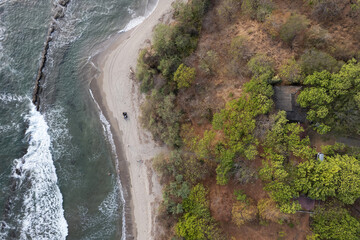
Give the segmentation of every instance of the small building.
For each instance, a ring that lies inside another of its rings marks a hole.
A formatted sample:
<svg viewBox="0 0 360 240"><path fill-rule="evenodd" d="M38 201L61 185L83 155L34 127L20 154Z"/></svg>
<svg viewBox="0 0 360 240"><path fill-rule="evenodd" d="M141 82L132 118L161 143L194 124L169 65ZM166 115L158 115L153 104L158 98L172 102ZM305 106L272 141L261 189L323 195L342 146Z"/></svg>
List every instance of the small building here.
<svg viewBox="0 0 360 240"><path fill-rule="evenodd" d="M314 209L315 207L315 200L305 196L301 196L294 200L298 200L299 204L300 204L302 209L306 211L310 211Z"/></svg>
<svg viewBox="0 0 360 240"><path fill-rule="evenodd" d="M305 122L306 120L306 109L300 107L296 100L299 94L302 87L300 86L275 86L274 89L274 100L276 109L286 111L286 115L288 120L290 121L297 122Z"/></svg>

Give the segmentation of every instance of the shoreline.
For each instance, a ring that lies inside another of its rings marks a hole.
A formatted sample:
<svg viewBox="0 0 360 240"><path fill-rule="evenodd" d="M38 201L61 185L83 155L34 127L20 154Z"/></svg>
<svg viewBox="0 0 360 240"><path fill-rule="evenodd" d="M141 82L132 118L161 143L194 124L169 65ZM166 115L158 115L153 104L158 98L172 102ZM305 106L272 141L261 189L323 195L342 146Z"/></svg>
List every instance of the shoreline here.
<svg viewBox="0 0 360 240"><path fill-rule="evenodd" d="M155 239L156 235L158 231L155 223L156 211L162 198L162 194L161 187L156 175L151 166L151 159L158 153L164 150L164 148L156 145L152 138L151 134L141 128L139 121L140 111L140 106L145 97L139 92L139 84L135 80L131 79L130 68L135 69L139 52L139 50L149 45L146 42L152 38L153 28L161 21L160 19L171 13L171 4L174 0L159 0L155 8L152 12L142 23L128 31L118 34L111 39L109 45L102 51L94 57L94 62L100 71L100 75L90 83L90 88L104 115L110 123L111 129L116 147L119 163L118 173L122 184L124 194L125 204L126 239ZM127 112L129 116L128 120L123 119L122 112Z"/></svg>

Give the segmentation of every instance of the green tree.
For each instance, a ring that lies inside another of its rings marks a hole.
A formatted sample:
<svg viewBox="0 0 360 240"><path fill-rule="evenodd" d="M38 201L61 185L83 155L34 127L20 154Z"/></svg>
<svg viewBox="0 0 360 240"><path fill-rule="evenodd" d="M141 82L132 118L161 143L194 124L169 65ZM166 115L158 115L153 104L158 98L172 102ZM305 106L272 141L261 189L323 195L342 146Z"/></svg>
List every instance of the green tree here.
<svg viewBox="0 0 360 240"><path fill-rule="evenodd" d="M297 177L295 181L295 184L298 190L303 192L313 199L325 200L329 197L335 197L344 203L349 204L353 204L356 199L360 197L360 161L353 157L346 155L335 155L334 157L326 156L323 161L312 160L299 164L298 168Z"/></svg>
<svg viewBox="0 0 360 240"><path fill-rule="evenodd" d="M338 240L350 240L348 239L359 240L360 238L360 222L355 218L351 216L347 210L338 206L327 206L323 207L318 207L315 212L315 215L313 215L313 220L311 225L313 232L319 235L319 239Z"/></svg>
<svg viewBox="0 0 360 240"><path fill-rule="evenodd" d="M144 127L148 129L153 135L154 139L160 140L164 142L169 146L178 146L181 144L181 140L179 134L180 129L179 125L180 111L176 109L174 103L175 99L175 95L171 94L164 96L156 90L153 90L151 95L147 97L147 99L142 106L142 112L141 121Z"/></svg>
<svg viewBox="0 0 360 240"><path fill-rule="evenodd" d="M360 89L360 85L359 81L360 77L360 64L353 60L350 61L344 65L338 73L331 73L327 71L317 72L309 76L304 80L304 84L310 86L301 92L297 100L301 107L309 108L307 119L313 122L313 127L320 133L325 133L331 131L340 134L360 134L360 109L357 100Z"/></svg>
<svg viewBox="0 0 360 240"><path fill-rule="evenodd" d="M280 31L280 38L287 43L291 45L297 35L298 35L307 28L309 21L306 17L302 15L294 14L281 26Z"/></svg>
<svg viewBox="0 0 360 240"><path fill-rule="evenodd" d="M174 81L176 82L179 89L185 87L189 87L194 80L196 75L195 68L187 67L186 65L182 64L180 64L180 65L174 74Z"/></svg>
<svg viewBox="0 0 360 240"><path fill-rule="evenodd" d="M300 83L300 82L302 79L301 68L300 64L298 64L294 58L290 58L286 63L281 66L279 75L281 79L293 84L294 83Z"/></svg>
<svg viewBox="0 0 360 240"><path fill-rule="evenodd" d="M209 203L207 199L207 191L202 184L198 184L192 189L188 198L184 200L183 205L185 213L179 220L176 226L176 231L177 235L186 239L193 240L208 240L206 239L215 240L222 239L219 229L212 217L211 218L209 207Z"/></svg>
<svg viewBox="0 0 360 240"><path fill-rule="evenodd" d="M248 15L249 16L253 19L257 19L259 21L264 22L266 18L270 15L273 9L273 4L271 0L244 0L242 3L241 8L244 14Z"/></svg>
<svg viewBox="0 0 360 240"><path fill-rule="evenodd" d="M291 153L295 156L305 158L305 159L313 157L315 154L314 150L309 147L310 142L308 137L302 139L300 135L304 130L297 124L288 122L285 111L280 111L277 115L273 116L274 120L274 124L267 134L263 146L264 152L263 156L268 160L264 161L259 173L262 180L266 182L265 190L269 191L270 196L277 204L281 212L286 213L294 213L301 208L300 207L299 203L293 201L292 199L299 196L299 193L294 184L294 173L295 168L291 163L287 161Z"/></svg>
<svg viewBox="0 0 360 240"><path fill-rule="evenodd" d="M312 74L315 72L320 72L324 70L326 70L332 72L336 72L340 69L341 63L338 63L335 58L334 58L330 55L324 52L313 49L309 49L311 50L306 50L304 54L301 56L300 61L302 72L305 76Z"/></svg>

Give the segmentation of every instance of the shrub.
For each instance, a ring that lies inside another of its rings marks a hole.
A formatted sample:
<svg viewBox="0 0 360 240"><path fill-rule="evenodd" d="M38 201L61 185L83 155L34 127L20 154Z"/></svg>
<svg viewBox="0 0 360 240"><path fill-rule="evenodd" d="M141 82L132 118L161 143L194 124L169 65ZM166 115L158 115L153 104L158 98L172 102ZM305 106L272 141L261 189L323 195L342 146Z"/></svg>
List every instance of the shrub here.
<svg viewBox="0 0 360 240"><path fill-rule="evenodd" d="M331 36L328 31L322 28L318 25L314 25L306 32L305 43L308 48L318 48L316 49L326 48L329 43L331 39Z"/></svg>
<svg viewBox="0 0 360 240"><path fill-rule="evenodd" d="M230 45L230 49L229 49L228 53L234 60L239 61L245 62L249 61L252 56L253 56L253 52L251 49L251 47L246 37L244 36L238 36L234 38L233 38Z"/></svg>
<svg viewBox="0 0 360 240"><path fill-rule="evenodd" d="M252 52L251 47L246 37L242 36L238 36L234 38L233 38L231 42L230 47L228 51L228 56L232 57L228 65L227 69L230 76L234 76L243 75L243 73L247 70L244 67L245 63L248 62L253 55L253 50Z"/></svg>
<svg viewBox="0 0 360 240"><path fill-rule="evenodd" d="M220 5L217 9L217 14L220 20L221 21L226 22L232 22L235 16L236 16L236 12L240 9L241 5L241 0L223 0Z"/></svg>
<svg viewBox="0 0 360 240"><path fill-rule="evenodd" d="M306 76L314 73L315 72L320 72L324 70L330 71L331 72L335 72L339 70L340 68L338 63L335 58L324 52L313 49L309 50L308 50L301 56L300 61L302 71Z"/></svg>
<svg viewBox="0 0 360 240"><path fill-rule="evenodd" d="M315 5L313 9L312 14L316 19L326 22L333 21L340 18L344 7L343 0L321 0Z"/></svg>
<svg viewBox="0 0 360 240"><path fill-rule="evenodd" d="M174 33L175 33L174 29L176 29L172 26L167 25L163 24L159 24L155 27L154 32L153 41L153 45L152 45L155 50L156 54L161 57L170 56L172 56L177 53L177 50L174 39L175 38Z"/></svg>
<svg viewBox="0 0 360 240"><path fill-rule="evenodd" d="M241 190L235 190L234 193L235 196L237 201L248 202L247 195L242 191L244 190L239 189Z"/></svg>
<svg viewBox="0 0 360 240"><path fill-rule="evenodd" d="M266 20L264 24L264 29L272 38L276 38L279 34L281 26L282 23L275 16L271 15Z"/></svg>
<svg viewBox="0 0 360 240"><path fill-rule="evenodd" d="M256 19L261 22L264 22L266 18L270 15L273 10L273 4L271 0L243 0L241 7L242 11L253 19Z"/></svg>
<svg viewBox="0 0 360 240"><path fill-rule="evenodd" d="M294 58L290 58L292 59L287 60L287 62L280 67L280 71L279 74L280 78L290 83L300 83L302 79L301 68L300 64L298 64Z"/></svg>
<svg viewBox="0 0 360 240"><path fill-rule="evenodd" d="M259 201L257 206L260 218L265 221L277 222L287 220L289 220L290 216L287 214L282 213L276 206L276 203L270 198L264 198Z"/></svg>
<svg viewBox="0 0 360 240"><path fill-rule="evenodd" d="M239 227L244 224L251 221L255 220L257 215L257 208L255 204L254 206L253 200L250 199L248 202L244 201L236 201L233 206L232 209L232 221Z"/></svg>
<svg viewBox="0 0 360 240"><path fill-rule="evenodd" d="M252 57L247 66L254 76L256 77L263 78L260 80L270 80L273 78L274 72L274 63L270 58L263 54L258 54L253 57Z"/></svg>
<svg viewBox="0 0 360 240"><path fill-rule="evenodd" d="M143 49L140 53L138 59L136 70L136 77L140 82L141 83L140 88L141 92L147 92L153 88L154 84L154 75L156 74L156 70L150 67L148 63L147 64L147 59L151 58L151 57L146 49Z"/></svg>
<svg viewBox="0 0 360 240"><path fill-rule="evenodd" d="M319 235L320 239L338 240L359 239L360 233L360 222L355 218L351 216L347 210L338 206L328 206L324 207L318 207L315 212L315 215L313 215L313 220L311 225L314 232Z"/></svg>
<svg viewBox="0 0 360 240"><path fill-rule="evenodd" d="M163 204L167 211L168 212L172 214L179 214L183 213L183 206L182 201L188 197L190 193L190 188L189 184L185 181L184 182L183 177L182 175L178 175L175 177L175 181L172 181L164 188L163 193Z"/></svg>
<svg viewBox="0 0 360 240"><path fill-rule="evenodd" d="M234 178L237 182L241 184L245 184L250 182L254 182L258 177L257 175L257 171L251 167L244 161L241 161L234 164Z"/></svg>
<svg viewBox="0 0 360 240"><path fill-rule="evenodd" d="M180 88L189 87L194 80L195 78L196 73L195 72L195 68L190 68L183 64L180 64L180 65L174 74L174 80L177 84L177 86L180 90Z"/></svg>
<svg viewBox="0 0 360 240"><path fill-rule="evenodd" d="M171 79L173 75L173 74L181 63L181 59L178 56L174 55L176 56L165 57L161 59L158 68L161 72L164 77L168 79Z"/></svg>
<svg viewBox="0 0 360 240"><path fill-rule="evenodd" d="M200 60L200 69L204 71L206 74L211 75L215 74L215 73L217 69L218 59L218 55L214 50L210 50L205 52L200 52L199 56Z"/></svg>
<svg viewBox="0 0 360 240"><path fill-rule="evenodd" d="M186 239L191 240L218 240L223 239L218 228L210 214L209 203L206 197L207 191L200 183L192 189L188 198L184 200L183 204L185 213L179 220L176 226L176 231L177 235Z"/></svg>
<svg viewBox="0 0 360 240"><path fill-rule="evenodd" d="M219 158L219 162L220 162L216 169L216 178L217 184L221 185L225 185L228 183L230 175L230 171L232 170L233 166L233 159L235 155L231 150L226 150L222 151Z"/></svg>
<svg viewBox="0 0 360 240"><path fill-rule="evenodd" d="M279 34L281 39L285 42L291 45L296 36L302 32L306 29L309 22L307 18L306 17L302 15L294 14L281 26Z"/></svg>
<svg viewBox="0 0 360 240"><path fill-rule="evenodd" d="M179 134L179 119L181 115L180 111L176 110L174 103L176 97L172 94L164 96L157 91L153 90L151 95L147 97L147 99L142 106L142 115L140 120L144 127L148 129L153 135L154 139L160 140L164 142L169 146L178 146L182 143Z"/></svg>
<svg viewBox="0 0 360 240"><path fill-rule="evenodd" d="M174 16L178 23L179 27L180 27L182 32L195 34L199 32L201 28L202 19L206 11L208 3L208 0L193 0L193 1L186 3L181 2L183 1L176 1L176 3L174 8L175 12L174 11Z"/></svg>

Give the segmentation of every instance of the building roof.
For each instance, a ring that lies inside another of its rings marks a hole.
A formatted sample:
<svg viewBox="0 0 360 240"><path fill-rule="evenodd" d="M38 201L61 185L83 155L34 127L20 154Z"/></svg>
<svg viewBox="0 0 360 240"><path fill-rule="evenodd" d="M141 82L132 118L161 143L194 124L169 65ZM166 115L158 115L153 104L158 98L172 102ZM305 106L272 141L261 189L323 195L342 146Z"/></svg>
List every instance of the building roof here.
<svg viewBox="0 0 360 240"><path fill-rule="evenodd" d="M306 109L301 108L297 102L296 101L297 98L300 91L302 87L300 86L275 86L274 89L274 98L275 106L277 109L286 111L287 115L287 119L291 121L304 122L305 122L306 118Z"/></svg>
<svg viewBox="0 0 360 240"><path fill-rule="evenodd" d="M305 210L309 211L314 209L315 205L315 200L307 197L305 196L301 196L295 200L298 200L300 205L301 205L302 209Z"/></svg>

